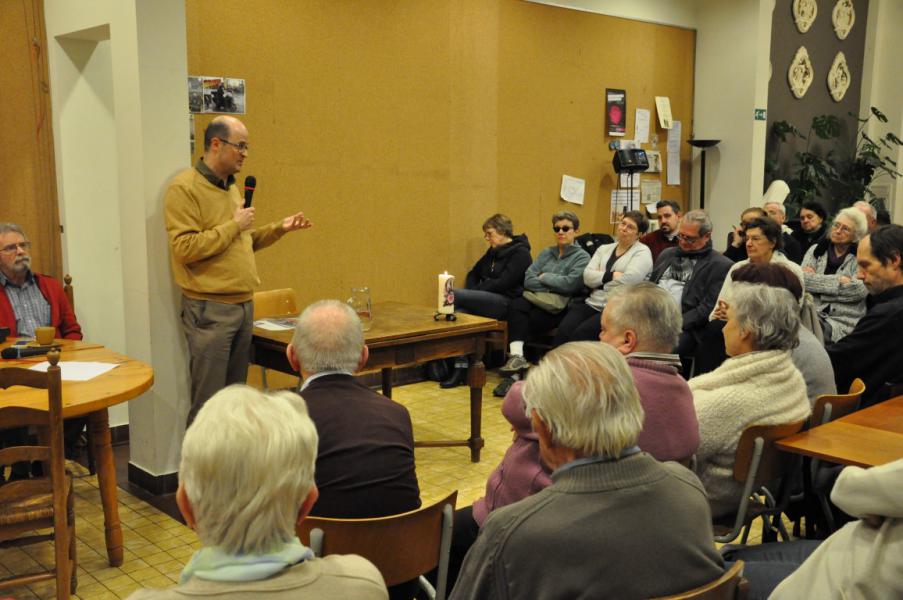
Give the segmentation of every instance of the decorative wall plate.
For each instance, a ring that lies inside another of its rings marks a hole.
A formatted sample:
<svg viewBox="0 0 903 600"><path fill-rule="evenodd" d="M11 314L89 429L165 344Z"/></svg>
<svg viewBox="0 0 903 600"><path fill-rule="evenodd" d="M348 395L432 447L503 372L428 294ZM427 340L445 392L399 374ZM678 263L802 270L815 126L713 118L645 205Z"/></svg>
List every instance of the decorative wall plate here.
<svg viewBox="0 0 903 600"><path fill-rule="evenodd" d="M800 46L795 55L790 65L788 72L788 82L794 96L799 99L805 95L813 79L814 75L813 68L809 57L808 52L804 46Z"/></svg>
<svg viewBox="0 0 903 600"><path fill-rule="evenodd" d="M828 73L827 80L828 88L832 97L836 102L840 102L843 98L850 84L851 76L843 51L839 51L836 56Z"/></svg>
<svg viewBox="0 0 903 600"><path fill-rule="evenodd" d="M804 34L809 30L817 15L817 5L816 0L794 0L792 7L795 22L799 31Z"/></svg>
<svg viewBox="0 0 903 600"><path fill-rule="evenodd" d="M835 33L839 39L843 40L847 37L855 22L855 10L852 0L837 0L832 12L832 21Z"/></svg>

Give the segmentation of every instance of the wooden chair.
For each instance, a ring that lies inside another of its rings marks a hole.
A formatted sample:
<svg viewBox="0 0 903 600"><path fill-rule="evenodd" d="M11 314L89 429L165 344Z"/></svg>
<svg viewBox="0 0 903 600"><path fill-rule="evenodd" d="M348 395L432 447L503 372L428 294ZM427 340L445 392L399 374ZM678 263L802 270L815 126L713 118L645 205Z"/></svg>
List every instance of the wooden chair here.
<svg viewBox="0 0 903 600"><path fill-rule="evenodd" d="M74 291L72 285L72 277L69 273L64 276L64 283L63 290L69 302L70 306L74 310L75 305L74 302Z"/></svg>
<svg viewBox="0 0 903 600"><path fill-rule="evenodd" d="M52 351L47 355L51 365L46 373L14 367L0 369L0 390L19 385L48 390L48 410L13 407L0 407L0 427L39 427L39 439L46 440L47 445L10 447L0 450L0 468L22 461L42 461L48 477L26 479L10 482L0 486L0 547L18 546L53 539L55 551L55 569L48 572L14 576L0 580L1 589L55 579L57 599L67 599L76 589L76 554L72 484L71 475L65 471L63 432L61 371L58 365L59 351ZM22 535L39 529L53 529L52 535Z"/></svg>
<svg viewBox="0 0 903 600"><path fill-rule="evenodd" d="M810 420L810 428L825 424L829 422L847 415L859 409L861 399L866 389L864 382L858 378L853 381L847 394L821 395L816 400ZM833 514L828 498L833 481L833 474L834 468L817 459L812 459L809 467L810 479L813 493L817 498L828 528L828 535L836 530ZM807 521L807 532L810 527Z"/></svg>
<svg viewBox="0 0 903 600"><path fill-rule="evenodd" d="M656 598L651 600L745 600L748 595L748 581L742 577L744 565L743 560L737 560L733 566L722 574L719 578L712 582L684 593Z"/></svg>
<svg viewBox="0 0 903 600"><path fill-rule="evenodd" d="M388 587L417 579L430 598L441 600L445 598L454 509L457 495L455 490L448 496L432 505L402 514L372 519L337 519L308 517L296 528L299 538L319 556L334 554L357 554L369 560L378 568ZM438 567L437 585L435 590L423 575Z"/></svg>
<svg viewBox="0 0 903 600"><path fill-rule="evenodd" d="M716 542L730 543L743 532L741 543L746 543L752 522L757 518L763 518L763 538L769 529L768 518L772 517L773 524L786 542L789 537L780 517L790 499L790 487L787 483L787 474L799 469L799 457L781 452L774 445L775 441L802 431L805 420L781 425L754 425L747 428L741 436L735 455L733 478L744 485L737 512L733 516L733 526L727 526L723 523L713 523ZM765 485L780 481L779 496L777 501Z"/></svg>
<svg viewBox="0 0 903 600"><path fill-rule="evenodd" d="M268 290L256 292L253 297L253 316L254 320L271 317L298 317L297 298L295 291L291 288L281 288L283 289ZM267 376L267 369L261 365L261 382L264 389L268 389Z"/></svg>

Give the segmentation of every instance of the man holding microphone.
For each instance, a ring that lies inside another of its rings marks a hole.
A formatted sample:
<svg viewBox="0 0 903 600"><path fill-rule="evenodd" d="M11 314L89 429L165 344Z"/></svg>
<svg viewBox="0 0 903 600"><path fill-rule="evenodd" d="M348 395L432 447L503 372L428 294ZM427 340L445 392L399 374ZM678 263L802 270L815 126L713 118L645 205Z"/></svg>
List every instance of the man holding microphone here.
<svg viewBox="0 0 903 600"><path fill-rule="evenodd" d="M182 289L182 321L189 347L191 383L191 406L188 417L188 425L207 399L225 386L246 381L253 324L253 291L260 284L253 252L273 244L287 232L308 228L313 224L300 212L270 224L254 228L255 208L245 205L234 175L241 170L249 150L247 129L239 119L220 115L211 121L204 133L204 154L194 167L180 172L171 181L165 195L165 221L169 239L172 269L175 281Z"/></svg>

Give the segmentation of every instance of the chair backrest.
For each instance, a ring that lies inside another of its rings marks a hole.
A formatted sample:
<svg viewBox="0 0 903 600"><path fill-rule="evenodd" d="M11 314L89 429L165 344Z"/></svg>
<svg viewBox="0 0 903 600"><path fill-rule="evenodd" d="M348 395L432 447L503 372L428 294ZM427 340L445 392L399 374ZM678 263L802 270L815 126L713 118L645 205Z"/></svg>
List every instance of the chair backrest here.
<svg viewBox="0 0 903 600"><path fill-rule="evenodd" d="M441 558L445 557L444 564L447 571L447 560L451 539L451 521L457 497L457 490L447 497L429 506L398 515L367 519L337 519L313 517L306 518L296 528L299 538L320 556L332 554L357 554L371 561L381 572L387 587L415 579L439 566ZM444 596L445 578L441 568L437 589L437 597Z"/></svg>
<svg viewBox="0 0 903 600"><path fill-rule="evenodd" d="M743 560L738 560L716 580L687 592L652 600L743 600L747 597L748 589L747 581L742 577L744 565Z"/></svg>
<svg viewBox="0 0 903 600"><path fill-rule="evenodd" d="M269 317L297 316L298 312L297 305L297 297L295 291L291 288L260 291L255 293L253 297L253 317L255 320L260 318Z"/></svg>
<svg viewBox="0 0 903 600"><path fill-rule="evenodd" d="M70 306L74 309L74 290L72 284L72 277L69 273L64 276L64 283L63 290L69 302Z"/></svg>
<svg viewBox="0 0 903 600"><path fill-rule="evenodd" d="M863 381L857 377L852 383L848 394L822 395L816 399L810 420L810 428L829 422L858 410L861 398L865 391L866 387Z"/></svg>
<svg viewBox="0 0 903 600"><path fill-rule="evenodd" d="M18 367L0 368L0 390L16 386L23 386L48 390L48 410L19 407L0 407L0 429L34 426L40 429L43 445L16 446L0 449L0 468L24 461L41 461L49 466L54 493L54 509L65 515L64 457L61 370L58 364L60 355L58 350L52 350L48 355L49 367L46 373ZM0 502L6 499L31 495L40 492L45 489L40 481L27 479L8 483L0 487Z"/></svg>
<svg viewBox="0 0 903 600"><path fill-rule="evenodd" d="M747 428L742 434L736 451L733 475L735 480L742 483L746 481L751 467L756 466L755 476L753 482L754 488L783 477L790 463L788 455L780 452L774 445L775 441L788 437L801 431L806 421L802 420L794 423L775 425L754 425ZM761 455L757 465L753 465L756 452L757 440L761 440Z"/></svg>

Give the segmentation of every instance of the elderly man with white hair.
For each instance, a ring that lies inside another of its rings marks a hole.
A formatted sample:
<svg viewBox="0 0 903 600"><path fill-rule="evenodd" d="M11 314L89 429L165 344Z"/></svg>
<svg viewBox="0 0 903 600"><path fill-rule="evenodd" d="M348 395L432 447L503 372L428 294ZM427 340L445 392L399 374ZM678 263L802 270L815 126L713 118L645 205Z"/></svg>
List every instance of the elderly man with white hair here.
<svg viewBox="0 0 903 600"><path fill-rule="evenodd" d="M200 410L183 438L177 505L189 526L196 531L202 545L183 569L178 587L161 590L142 590L130 595L130 599L176 600L199 597L240 599L339 598L384 599L389 597L378 569L362 557L334 555L319 559L296 538L295 527L307 516L319 493L313 479L318 435L302 400L289 392L266 394L242 384L223 389L208 400Z"/></svg>
<svg viewBox="0 0 903 600"><path fill-rule="evenodd" d="M763 209L769 217L781 225L783 242L783 251L787 258L796 264L800 264L803 254L800 244L792 235L793 230L784 224L786 217L786 208L782 202L772 201L768 201L763 204Z"/></svg>
<svg viewBox="0 0 903 600"><path fill-rule="evenodd" d="M551 486L521 501L491 512L466 558L452 598L645 598L682 592L713 580L723 572L723 562L713 546L710 516L704 492L696 476L675 462L660 463L636 445L643 421L643 412L626 360L610 346L594 342L573 342L554 349L529 373L525 387L525 405L539 439L541 458L553 469Z"/></svg>
<svg viewBox="0 0 903 600"><path fill-rule="evenodd" d="M837 214L831 227L829 236L809 248L802 263L806 291L812 294L824 334L825 343L832 343L840 340L852 330L865 313L868 291L863 282L855 277L858 269L856 260L857 244L867 233L867 220L858 209L850 207L842 210Z"/></svg>
<svg viewBox="0 0 903 600"><path fill-rule="evenodd" d="M359 318L348 305L337 300L322 300L310 305L300 314L292 342L287 348L288 362L305 377L301 392L319 433L319 442L316 478L321 497L310 513L315 516L338 518L366 518L386 516L418 509L421 504L415 468L412 425L409 413L405 407L357 382L352 375L366 365L369 355Z"/></svg>
<svg viewBox="0 0 903 600"><path fill-rule="evenodd" d="M659 460L685 461L695 453L699 443L699 430L691 391L680 373L680 357L671 351L675 347L682 328L682 316L677 304L668 291L651 282L641 282L613 289L601 318L600 341L609 344L625 356L630 367L645 415L643 427L638 439L638 446Z"/></svg>
<svg viewBox="0 0 903 600"><path fill-rule="evenodd" d="M866 218L868 229L868 233L874 232L878 227L878 214L877 209L867 201L861 200L854 203L852 207L860 211Z"/></svg>

